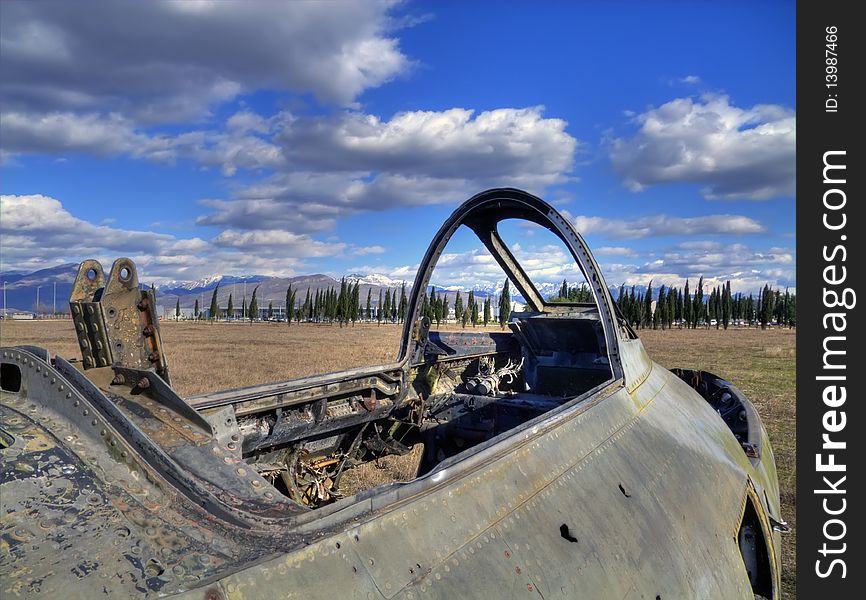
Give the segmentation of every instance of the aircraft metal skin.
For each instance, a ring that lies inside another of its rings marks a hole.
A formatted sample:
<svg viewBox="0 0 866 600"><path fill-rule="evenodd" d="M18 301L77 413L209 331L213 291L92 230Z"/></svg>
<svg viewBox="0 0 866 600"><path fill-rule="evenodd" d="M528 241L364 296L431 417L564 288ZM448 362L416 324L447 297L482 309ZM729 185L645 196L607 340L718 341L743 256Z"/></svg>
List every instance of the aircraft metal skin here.
<svg viewBox="0 0 866 600"><path fill-rule="evenodd" d="M183 398L171 389L150 290L139 290L134 263L120 258L107 278L90 262L84 263L77 283L93 289L71 301L83 353L92 363L68 361L35 347L3 348L0 405L0 596L78 598L173 597L200 600L256 598L622 598L675 599L779 598L781 513L772 448L755 410L733 385L705 373L668 370L652 362L632 330L619 317L599 269L580 236L548 204L522 191L501 188L479 194L457 209L434 238L413 285L399 361L392 364ZM517 413L522 422L432 463L416 480L382 486L312 507L271 484L261 463L274 446L310 450L338 436L334 457L395 453L401 444L384 433L383 422L396 429L419 416L416 432L464 431L465 419L477 419L484 401L495 407L496 419ZM511 334L435 334L420 314L422 297L442 249L460 224L473 228L530 304L528 312L512 315ZM593 287L597 307L546 304L495 233L501 218L526 218L548 227L565 242ZM543 377L562 367L532 348L533 331L594 330L606 361L596 358L593 367L610 373L599 383L585 366L564 372L585 374L595 386L555 402L539 392ZM479 356L517 358L527 358L524 388L484 398L460 391ZM438 397L465 401L441 430L423 422ZM722 391L743 423L723 420L718 398ZM697 393L714 385L712 399Z"/></svg>

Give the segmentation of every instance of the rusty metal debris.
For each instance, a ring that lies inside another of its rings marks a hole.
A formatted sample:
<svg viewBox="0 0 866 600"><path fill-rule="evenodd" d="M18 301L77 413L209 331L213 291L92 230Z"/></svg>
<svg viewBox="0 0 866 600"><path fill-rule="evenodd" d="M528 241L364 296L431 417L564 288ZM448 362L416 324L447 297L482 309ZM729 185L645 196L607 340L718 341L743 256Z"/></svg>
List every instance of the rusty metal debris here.
<svg viewBox="0 0 866 600"><path fill-rule="evenodd" d="M157 319L151 290L140 290L135 264L128 257L115 260L107 278L99 261L88 260L81 263L70 297L70 307L82 354L85 369L110 366L120 364L142 368L152 368L166 383L170 383L169 373L157 327Z"/></svg>
<svg viewBox="0 0 866 600"><path fill-rule="evenodd" d="M177 597L185 599L302 596L309 598L517 597L527 593L592 598L628 597L779 598L780 532L785 530L771 446L753 405L728 381L707 373L679 368L672 373L651 362L635 333L620 319L596 261L572 225L544 201L524 192L503 188L478 194L456 210L434 237L415 279L398 360L388 364L183 398L173 391L150 290L141 290L133 261L118 258L107 277L98 261L83 261L69 299L83 362L70 362L33 347L2 348L0 407L0 591L4 597ZM502 332L437 332L420 313L421 298L446 244L461 225L473 230L527 301L527 311L514 313ZM498 234L500 222L519 218L544 226L561 240L589 283L593 304L548 304ZM356 466L407 452L423 447L419 465L405 480L342 494L340 480Z"/></svg>
<svg viewBox="0 0 866 600"><path fill-rule="evenodd" d="M482 357L478 359L478 374L468 379L465 386L468 392L486 396L496 394L499 390L500 383L513 383L518 375L523 366L523 357L516 363L510 358L505 365L497 369L492 357Z"/></svg>

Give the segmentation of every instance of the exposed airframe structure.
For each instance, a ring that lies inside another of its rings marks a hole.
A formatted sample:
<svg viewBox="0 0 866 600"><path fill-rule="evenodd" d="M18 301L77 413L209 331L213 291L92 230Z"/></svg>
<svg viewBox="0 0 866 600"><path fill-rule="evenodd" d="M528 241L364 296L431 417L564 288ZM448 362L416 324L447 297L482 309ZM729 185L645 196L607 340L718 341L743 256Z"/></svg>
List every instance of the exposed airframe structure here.
<svg viewBox="0 0 866 600"><path fill-rule="evenodd" d="M599 268L578 232L547 203L518 189L495 189L476 195L457 209L436 234L422 262L413 287L398 360L391 364L182 398L172 390L150 290L140 290L133 261L118 259L106 278L98 262L83 262L70 301L83 359L71 362L34 347L2 348L0 586L4 597L171 597L214 600L224 598L704 598L779 598L781 515L773 452L753 405L729 382L703 372L664 369L650 360L637 336L618 314ZM455 230L463 224L475 232L527 301L527 311L512 314L508 331L492 333L435 333L420 315L420 302L437 261ZM565 244L592 288L595 304L550 304L541 296L497 232L504 219L525 219L549 229ZM338 483L345 470L383 455L405 453L412 444L425 445L416 479L341 496Z"/></svg>

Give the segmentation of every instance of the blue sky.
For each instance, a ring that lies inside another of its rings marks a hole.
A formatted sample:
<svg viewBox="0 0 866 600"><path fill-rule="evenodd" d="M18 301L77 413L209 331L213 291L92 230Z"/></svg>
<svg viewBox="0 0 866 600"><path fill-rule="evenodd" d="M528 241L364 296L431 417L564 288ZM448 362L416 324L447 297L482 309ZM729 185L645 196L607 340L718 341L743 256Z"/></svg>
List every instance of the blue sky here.
<svg viewBox="0 0 866 600"><path fill-rule="evenodd" d="M731 281L735 290L752 291L764 285L794 286L794 152L795 68L794 3L479 3L369 2L365 3L189 2L129 4L93 2L89 12L53 2L1 3L0 108L2 270L29 270L92 257L133 256L145 281L191 280L219 274L377 273L410 280L431 236L457 203L488 187L515 186L537 193L569 216L591 244L610 284L680 283L685 276ZM539 280L557 281L572 274L563 256L531 230L518 227L509 233ZM445 285L499 277L466 237L454 241L437 277Z"/></svg>

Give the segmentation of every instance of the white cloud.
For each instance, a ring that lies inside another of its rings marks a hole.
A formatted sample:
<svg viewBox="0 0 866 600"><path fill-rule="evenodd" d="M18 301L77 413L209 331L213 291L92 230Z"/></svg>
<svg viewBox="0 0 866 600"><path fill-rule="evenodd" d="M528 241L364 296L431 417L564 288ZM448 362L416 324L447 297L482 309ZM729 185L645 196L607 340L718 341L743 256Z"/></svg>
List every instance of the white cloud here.
<svg viewBox="0 0 866 600"><path fill-rule="evenodd" d="M159 1L143 3L90 2L86 10L67 2L4 3L0 32L4 74L0 90L9 107L41 113L70 110L121 113L139 123L175 121L204 116L213 104L229 100L241 93L263 88L313 93L322 101L350 106L364 90L375 87L407 71L412 65L388 30L399 23L391 17L395 2L377 0L360 2L277 2L250 0L246 2L185 2Z"/></svg>
<svg viewBox="0 0 866 600"><path fill-rule="evenodd" d="M695 274L710 272L718 273L722 271L733 273L749 269L755 266L766 265L788 266L793 269L794 255L786 249L774 248L765 251L755 250L743 244L724 244L685 252L673 251L662 253L653 265L659 267L676 268L678 272L684 272Z"/></svg>
<svg viewBox="0 0 866 600"><path fill-rule="evenodd" d="M3 235L2 248L4 263L11 262L18 258L49 259L59 253L64 255L72 246L88 251L106 249L116 251L140 251L169 240L170 236L148 232L126 230L96 225L77 218L64 209L59 201L43 195L1 195L0 200L0 231Z"/></svg>
<svg viewBox="0 0 866 600"><path fill-rule="evenodd" d="M560 119L542 117L543 107L504 108L476 113L471 109L455 108L442 111L415 111L399 113L386 122L373 115L351 112L343 113L331 118L293 120L284 124L278 137L288 158L293 164L315 170L338 171L371 171L397 173L408 176L454 179L466 178L479 179L507 176L512 179L519 177L537 187L563 181L563 173L570 171L577 142L565 130L566 122Z"/></svg>
<svg viewBox="0 0 866 600"><path fill-rule="evenodd" d="M705 288L715 287L731 281L732 291L748 293L756 291L768 283L773 287L794 287L795 278L794 257L790 250L782 248L771 248L767 250L758 250L742 244L725 244L713 241L679 243L671 250L660 253L658 257L639 264L628 264L602 265L602 270L611 282L623 282L627 285L647 285L651 279L655 288L661 285L682 287L686 278L690 279L693 290L699 277L704 277Z"/></svg>
<svg viewBox="0 0 866 600"><path fill-rule="evenodd" d="M386 252L386 248L378 245L373 246L359 247L352 249L352 254L356 256L362 256L374 254L382 254Z"/></svg>
<svg viewBox="0 0 866 600"><path fill-rule="evenodd" d="M483 288L498 289L503 283L505 276L500 266L484 247L458 252L446 252L441 255L434 270L431 283L437 286L466 290ZM524 247L519 244L512 244L511 249L531 280L545 289L551 286L558 286L565 278L573 285L585 279L570 254L566 254L564 246L544 245ZM391 279L413 281L419 264L396 266L364 265L352 267L351 272L384 274Z"/></svg>
<svg viewBox="0 0 866 600"><path fill-rule="evenodd" d="M478 113L465 109L400 113L388 120L357 112L344 112L332 117L299 117L283 111L267 119L246 109L229 116L223 128L194 130L169 135L136 130L130 121L116 114L105 118L95 114L55 113L33 120L24 113L13 113L4 119L3 143L10 151L39 153L47 151L133 157L168 162L186 159L207 167L217 167L228 177L240 170L270 174L243 187L237 186L229 199L208 199L201 203L213 212L201 216L198 223L246 229L283 228L298 232L332 228L337 218L363 211L382 210L398 206L460 202L481 189L497 186L513 186L540 193L548 186L568 180L578 142L566 132L564 120L544 117L541 107L499 109Z"/></svg>
<svg viewBox="0 0 866 600"><path fill-rule="evenodd" d="M190 159L202 165L219 167L224 175L231 176L239 169L253 170L276 167L283 162L280 148L261 135L271 127L269 121L247 112L238 113L228 119L225 131L207 130L193 130L173 135L144 132L135 128L132 122L118 114L102 115L94 113L80 114L70 112L35 115L22 112L11 112L4 115L2 122L3 146L6 153L81 153L102 156L126 156L154 161L171 162L184 158Z"/></svg>
<svg viewBox="0 0 866 600"><path fill-rule="evenodd" d="M609 139L610 157L614 167L624 178L627 186L635 192L654 184L686 182L700 184L705 197L712 199L742 199L762 200L775 197L793 195L795 180L795 118L793 109L778 105L757 105L750 108L740 108L730 104L728 97L721 95L705 95L699 99L679 98L634 117L640 129L631 137Z"/></svg>
<svg viewBox="0 0 866 600"><path fill-rule="evenodd" d="M601 246L603 247L596 248L593 253L596 256L620 256L629 258L633 258L637 256L637 253L632 249L627 247L613 246Z"/></svg>
<svg viewBox="0 0 866 600"><path fill-rule="evenodd" d="M704 277L704 294L708 294L712 288L719 287L730 281L732 293L752 294L757 293L767 284L776 289L795 288L793 276L791 272L767 269L729 275ZM627 287L634 286L646 286L651 282L656 291L662 284L668 288L675 287L682 290L687 278L678 273L656 270L645 272L622 272L619 281ZM688 277L691 292L695 291L699 276Z"/></svg>
<svg viewBox="0 0 866 600"><path fill-rule="evenodd" d="M127 255L137 261L142 281L159 283L170 280L196 279L217 274L257 274L287 276L310 271L308 259L385 254L383 246L352 246L338 240L318 240L309 235L274 229L264 230L227 229L210 239L188 238L95 225L73 216L56 199L39 195L22 196L4 195L0 199L0 241L0 261L4 270L11 268L33 270L94 256L106 265L119 255ZM643 255L627 247L611 246L599 248L597 254L632 259L633 263L601 264L609 284L645 284L652 278L656 284L679 285L687 277L705 276L708 286L730 279L736 290L754 290L766 283L779 287L794 285L794 255L790 249L775 247L763 250L737 243L729 244L713 240L696 240L677 243L668 250L652 255ZM501 285L504 273L484 248L457 252L444 252L433 275L436 285L470 288L482 285L494 290ZM531 279L543 287L557 285L564 279L575 285L584 278L561 244L529 243L525 240L510 247ZM418 264L391 267L377 265L352 267L351 272L382 273L396 280L413 281Z"/></svg>
<svg viewBox="0 0 866 600"><path fill-rule="evenodd" d="M361 212L402 206L459 202L486 187L509 185L541 193L546 186L567 181L578 142L565 131L565 121L544 117L541 106L521 109L506 108L478 113L463 109L401 113L386 122L372 115L350 112L327 118L300 118L281 112L269 125L276 133L264 155L274 160L260 163L273 169L277 173L237 191L229 200L209 200L204 204L214 212L200 217L199 224L254 228L272 227L276 218L281 228L318 230L332 227L336 218ZM275 143L280 151L271 152Z"/></svg>
<svg viewBox="0 0 866 600"><path fill-rule="evenodd" d="M5 151L20 153L41 152L47 149L57 153L74 152L85 152L101 156L137 153L143 144L147 146L149 139L145 136L137 135L128 121L117 113L108 115L64 113L57 112L38 114L14 111L5 111L2 120L2 143Z"/></svg>
<svg viewBox="0 0 866 600"><path fill-rule="evenodd" d="M346 245L342 243L330 244L316 240L305 234L298 234L280 230L260 230L240 232L228 229L223 231L211 240L214 246L241 249L245 252L261 255L277 253L299 257L312 257L331 256L345 250Z"/></svg>
<svg viewBox="0 0 866 600"><path fill-rule="evenodd" d="M719 285L730 279L734 291L748 292L758 290L766 283L776 287L794 286L795 279L794 256L790 249L782 248L756 249L740 243L724 243L716 241L696 241L677 244L660 252L643 252L623 247L600 247L594 253L597 257L612 256L621 260L617 262L601 262L600 267L608 285L647 285L651 279L655 288L661 285L682 287L686 278L691 278L693 288L699 276L703 276L708 287ZM505 274L485 248L477 247L473 249L457 252L444 251L437 264L431 282L441 287L468 289L483 287L497 290ZM571 285L578 285L585 278L562 244L528 244L524 241L510 245L511 250L530 278L544 294L555 292L564 278ZM353 266L352 272L381 273L393 279L413 281L418 264L395 267L376 265Z"/></svg>
<svg viewBox="0 0 866 600"><path fill-rule="evenodd" d="M1 195L0 201L0 269L35 270L67 262L78 262L85 258L96 258L109 265L117 256L129 256L137 262L142 280L159 283L166 280L199 278L216 274L241 274L292 275L307 267L306 259L330 256L378 253L381 247L350 247L341 241L325 242L307 235L271 230L244 231L226 230L209 240L198 237L180 239L172 235L128 230L104 225L98 226L74 216L56 199L41 195Z"/></svg>
<svg viewBox="0 0 866 600"><path fill-rule="evenodd" d="M765 232L764 226L750 217L739 215L722 214L693 217L675 217L662 214L636 218L631 220L579 215L573 218L573 222L578 232L588 235L595 234L617 239L632 239L661 236L704 235L709 234L720 235L724 234L731 235L752 234ZM572 217L566 212L566 217Z"/></svg>
<svg viewBox="0 0 866 600"><path fill-rule="evenodd" d="M695 85L701 82L701 78L696 75L688 75L680 79L681 82L686 84Z"/></svg>

